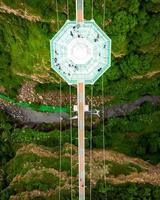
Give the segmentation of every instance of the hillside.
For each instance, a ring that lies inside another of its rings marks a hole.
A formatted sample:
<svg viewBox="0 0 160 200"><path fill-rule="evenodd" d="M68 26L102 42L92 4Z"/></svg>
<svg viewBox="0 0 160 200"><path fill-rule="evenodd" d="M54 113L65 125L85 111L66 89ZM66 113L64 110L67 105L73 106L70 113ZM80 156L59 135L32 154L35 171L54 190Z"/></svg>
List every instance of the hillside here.
<svg viewBox="0 0 160 200"><path fill-rule="evenodd" d="M105 30L112 40L112 66L105 75L105 79L104 83L105 89L105 94L109 96L113 96L116 102L129 101L147 93L154 95L159 93L158 89L159 81L158 77L159 71L159 47L160 43L159 38L159 5L158 1L154 1L150 2L137 0L130 3L124 0L119 0L115 2L109 1L106 4L106 13ZM5 0L0 2L0 31L1 43L0 50L2 58L0 62L1 70L0 84L6 89L6 93L11 96L15 96L18 90L26 80L34 80L41 83L56 83L60 80L50 68L50 62L49 41L57 30L56 20L55 1L46 0L45 3L39 3L42 1L20 1L17 3L14 1ZM97 23L102 27L102 13L103 5L100 0L94 3L94 16ZM60 26L64 23L67 17L66 12L66 1L62 1L59 7L59 14ZM74 1L69 1L70 15L70 19L74 19L75 15L74 8ZM90 19L91 13L89 4L85 2L86 19ZM101 88L101 79L95 85L95 95L100 94Z"/></svg>
<svg viewBox="0 0 160 200"><path fill-rule="evenodd" d="M90 115L86 120L86 199L90 199L90 182L92 187L92 200L102 200L106 199L115 200L159 200L160 196L160 107L160 22L160 0L115 0L106 0L104 27L103 26L103 18L104 0L96 0L94 4L93 15L96 22L108 35L112 40L112 61L111 66L103 76L104 90L102 92L102 77L93 85L93 98L91 94L91 87L86 85L86 101L91 107L91 99L94 108L101 110L105 108L104 128L102 118L93 118L93 131L91 136ZM71 181L73 185L72 199L77 200L77 133L76 120L71 124L62 124L61 142L62 146L62 155L61 171L60 166L60 134L58 121L60 101L60 77L50 68L50 58L49 41L58 30L57 25L56 0L20 0L16 1L10 0L0 0L0 200L18 200L22 199L29 200L48 200L59 199L59 191L61 191L61 200L71 200ZM73 106L76 102L76 86L69 87L62 79L62 105L65 113L65 120L69 116L71 102ZM66 0L58 0L58 12L60 28L68 17L71 21L75 19L75 0L68 0L69 9L68 13ZM27 114L20 115L26 108L30 109L29 113L34 118L33 112L39 112L44 116L55 114L57 123L46 123L42 118L40 123L29 124L26 118ZM84 5L85 13L85 19L91 19L91 1L86 0ZM93 149L92 156L92 161L90 164L90 149L91 145ZM103 151L104 144L103 137L103 127L104 129L105 151ZM71 175L71 157L73 162ZM14 108L11 114L9 108ZM72 129L68 128L73 125Z"/></svg>
<svg viewBox="0 0 160 200"><path fill-rule="evenodd" d="M62 153L63 158L62 163L61 172L59 172L59 151L54 148L47 148L43 146L39 145L31 144L23 144L17 151L15 157L8 162L6 166L6 178L8 185L3 192L2 196L6 197L6 193L12 200L21 199L35 199L39 197L41 199L58 199L59 188L63 198L63 195L67 195L66 199L70 197L70 192L71 186L73 195L77 195L77 166L76 164L78 160L77 155L77 147L66 144L63 146ZM89 189L90 179L93 188L98 189L97 185L99 181L103 181L104 174L106 177L106 181L111 183L114 185L123 185L129 182L135 184L136 187L140 187L137 185L144 185L147 189L147 184L153 185L155 187L160 184L160 176L159 178L160 166L158 165L154 166L140 159L128 157L123 154L118 153L110 150L105 152L105 161L107 164L107 168L103 169L102 165L103 163L102 157L104 152L101 150L97 150L93 149L92 154L92 163L89 158L90 152L86 150L86 156L87 182L87 192ZM70 168L71 160L71 148L74 150L72 154L72 173ZM157 187L157 192L160 191L160 188ZM59 187L59 182L60 180L61 186ZM140 196L140 193L136 194ZM72 181L72 187L71 184L71 179Z"/></svg>

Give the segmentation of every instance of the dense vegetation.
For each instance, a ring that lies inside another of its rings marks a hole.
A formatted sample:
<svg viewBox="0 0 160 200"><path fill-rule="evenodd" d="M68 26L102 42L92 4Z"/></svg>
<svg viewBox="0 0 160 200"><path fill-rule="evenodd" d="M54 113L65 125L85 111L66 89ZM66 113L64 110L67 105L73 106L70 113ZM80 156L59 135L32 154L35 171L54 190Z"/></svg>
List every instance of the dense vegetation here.
<svg viewBox="0 0 160 200"><path fill-rule="evenodd" d="M118 185L113 187L113 185L109 184L105 185L103 182L99 182L96 187L95 189L95 193L94 194L97 200L102 200L106 198L107 196L107 199L116 200L122 199L125 200L131 199L134 200L141 200L152 199L157 200L159 199L160 187L147 184L134 184L129 183ZM106 193L107 191L107 195Z"/></svg>
<svg viewBox="0 0 160 200"><path fill-rule="evenodd" d="M4 179L0 185L3 189L2 195L4 199L9 197L11 195L24 191L32 191L33 189L37 189L46 191L50 188L54 188L53 181L58 183L58 178L49 174L47 176L47 170L43 171L42 169L53 168L59 171L59 158L54 158L40 157L32 153L26 152L17 154L19 148L31 143L39 146L43 146L43 148L52 152L53 153L59 152L60 131L56 130L48 132L44 132L28 128L16 128L11 119L1 112L0 122L1 126L1 163L3 163ZM160 137L159 132L159 106L157 107L148 104L144 104L141 109L131 113L131 114L124 118L110 118L106 124L105 122L105 134L106 148L112 149L132 156L137 156L156 164L156 163L160 162L159 157L160 150L159 147L159 141ZM121 199L126 198L137 199L145 192L142 199L149 197L152 199L158 199L159 188L158 186L135 184L125 184L114 186L108 183L106 187L108 198L116 199L118 194L121 196ZM127 175L133 172L140 172L143 170L140 166L130 163L126 164L122 164L112 161L107 161L106 164L109 168L110 175L114 175L116 177L122 174ZM100 130L103 128L100 126L93 130L93 148L102 148L103 140L102 133ZM101 181L93 190L93 196L102 199L105 197L105 189ZM71 172L70 158L63 156L61 164L62 173L65 171L69 176ZM71 142L70 134L71 134L70 130L66 130L62 132L61 144L64 145ZM33 174L32 178L25 177L31 169L41 169L41 178L39 179L36 174ZM6 189L5 188L7 185L11 183L14 177L19 174L25 178ZM72 141L73 145L77 145L77 130L73 128L72 132L73 136ZM90 142L90 133L86 131L86 148L89 148ZM70 199L70 192L63 191L64 195L64 199ZM73 170L73 176L77 176L77 166L75 162ZM62 154L69 153L70 155L70 151L62 149ZM54 199L58 198L57 194L55 194ZM11 160L10 160L16 153L17 155ZM73 150L73 155L77 153Z"/></svg>
<svg viewBox="0 0 160 200"><path fill-rule="evenodd" d="M159 76L160 72L160 0L118 0L114 1L110 0L106 0L106 14L103 28L103 0L94 1L94 19L98 24L109 36L112 40L112 67L103 75L104 83L104 95L113 97L113 100L108 103L107 106L126 102L130 102L145 94L156 95L160 95L160 80ZM15 9L18 14L0 12L0 86L5 87L5 93L12 98L16 98L18 91L24 82L28 80L34 80L38 82L36 89L39 93L51 90L59 90L59 78L50 68L49 41L57 30L56 12L55 8L56 0L1 0L11 9ZM59 177L48 172L46 169L53 167L57 171L59 168L59 160L56 158L42 158L32 153L28 153L17 155L18 149L28 144L32 143L38 146L42 146L52 152L58 152L59 141L60 137L59 130L53 130L45 132L25 127L21 127L10 119L4 112L0 112L0 191L1 189L0 198L6 200L11 196L20 192L29 191L36 189L46 192L50 189L55 189L59 183ZM112 118L105 122L105 145L107 149L112 149L116 151L124 153L130 156L136 156L155 164L160 163L160 105L154 106L148 103L125 117L117 118ZM122 200L159 200L160 192L160 187L147 184L140 184L128 183L114 186L110 182L105 185L103 181L99 181L93 189L93 198L99 200L105 200L107 191L107 199ZM122 175L127 175L133 172L141 172L141 167L131 164L121 164L109 161L107 163L110 173L114 176ZM103 147L103 139L102 124L93 130L93 137L92 141L94 149ZM60 25L61 27L67 18L67 9L66 0L58 0L59 18ZM70 175L70 158L63 156L62 171ZM91 0L85 0L85 19L91 19ZM69 19L75 19L75 1L69 0ZM62 145L71 142L70 134L70 130L65 130L62 134ZM94 91L94 95L101 95L102 89L102 78L93 87ZM70 190L63 190L61 199L67 200L70 199ZM90 132L86 131L86 148L90 148ZM73 129L73 138L72 143L77 146L77 130ZM25 177L19 182L12 182L16 175L21 175ZM49 198L43 197L39 199L58 199L58 192ZM33 169L31 177L26 176L34 167L40 173L40 177ZM64 82L62 85L62 91L68 90L67 86ZM77 173L77 167L75 167L73 176L76 177ZM74 190L73 199L77 200L77 194ZM90 94L90 85L87 88L87 94ZM89 199L89 192L87 188L87 194L86 199ZM24 10L27 14L23 18ZM75 88L71 92L76 93Z"/></svg>
<svg viewBox="0 0 160 200"><path fill-rule="evenodd" d="M137 156L149 161L153 163L157 163L160 162L160 156L159 158L160 148L159 144L160 138L160 131L159 133L160 127L159 121L160 115L160 107L153 106L149 103L145 103L139 110L132 112L127 116L122 118L112 118L108 120L105 124L105 142L106 148L110 148L115 150L126 154L132 156ZM10 141L14 143L20 143L24 141L27 143L34 142L37 144L49 146L50 147L59 145L59 140L60 134L59 130L55 130L48 132L44 132L28 128L20 129L22 128L15 128L8 136ZM101 123L98 127L93 129L93 135L92 142L93 148L103 148L103 137L102 126ZM66 143L70 143L71 142L70 138L71 132L70 130L64 130L62 136L62 145ZM77 146L77 129L74 128L72 131L73 144ZM90 148L90 134L89 129L86 133L86 148ZM11 125L2 125L4 126L11 127ZM47 127L46 125L46 130L48 130Z"/></svg>
<svg viewBox="0 0 160 200"><path fill-rule="evenodd" d="M150 160L150 162L156 163L160 162L159 154L160 152L160 127L159 123L160 115L160 106L155 107L148 103L146 103L139 109L131 113L127 116L122 118L111 118L105 125L105 132L106 146L115 150L121 152L125 153L129 155L139 156L146 160ZM93 145L98 148L102 148L103 142L102 132L101 134L99 130L102 130L102 126L94 130Z"/></svg>
<svg viewBox="0 0 160 200"><path fill-rule="evenodd" d="M155 94L159 94L158 88L159 84L159 79L152 79L148 81L147 77L138 81L133 79L135 76L144 75L159 69L160 57L159 47L160 43L159 36L160 32L159 17L159 0L145 1L140 0L132 1L122 0L112 1L108 0L106 4L105 30L112 40L112 66L107 72L104 77L105 93L108 95L118 97L118 102L121 100L135 98L146 93ZM24 9L32 16L40 16L39 22L34 23L11 14L0 14L0 36L1 40L0 49L0 69L1 71L0 84L5 86L9 95L15 95L18 89L25 79L32 78L30 75L34 75L43 82L48 82L47 79L52 80L57 79L50 69L49 50L49 40L57 30L55 7L55 1L47 0L43 4L40 0L32 1L18 1L5 0L4 2L8 5L16 9ZM102 11L103 9L103 0L94 1L94 19L102 28L103 16ZM60 25L62 25L67 18L66 1L59 1L59 15ZM86 19L91 19L91 1L85 1L85 13ZM75 7L74 1L69 0L70 13L70 20L75 18L74 5ZM96 88L95 95L100 94L101 88L101 81L96 82ZM44 69L48 78L44 78ZM50 23L52 19L54 19L54 23ZM23 80L19 75L24 76ZM49 69L49 73L45 70L45 69Z"/></svg>

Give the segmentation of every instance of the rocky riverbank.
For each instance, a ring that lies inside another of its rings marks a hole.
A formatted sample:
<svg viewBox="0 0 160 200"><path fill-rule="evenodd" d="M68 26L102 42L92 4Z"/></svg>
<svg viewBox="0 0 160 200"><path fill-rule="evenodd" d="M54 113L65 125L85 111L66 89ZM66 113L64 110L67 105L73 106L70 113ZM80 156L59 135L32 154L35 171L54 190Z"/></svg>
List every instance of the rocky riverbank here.
<svg viewBox="0 0 160 200"><path fill-rule="evenodd" d="M6 103L4 100L0 102L0 109L3 110L9 115L16 121L23 125L28 125L28 126L32 125L49 124L55 124L55 126L59 126L60 120L62 123L62 125L66 126L70 124L70 115L67 113L60 113L56 112L52 113L42 112L35 111L29 108L24 108L10 104ZM105 120L106 120L112 117L120 117L125 116L131 112L139 108L144 104L144 103L149 102L154 105L158 105L160 102L160 98L159 96L155 96L145 95L134 102L126 104L113 106L108 108L106 107L104 110L104 116ZM103 115L103 111L101 109L100 112L100 117L94 115L93 119L93 123L94 125L98 123L101 119ZM86 125L88 125L89 127L90 121L90 113L86 113ZM77 126L77 119L73 120L73 126Z"/></svg>

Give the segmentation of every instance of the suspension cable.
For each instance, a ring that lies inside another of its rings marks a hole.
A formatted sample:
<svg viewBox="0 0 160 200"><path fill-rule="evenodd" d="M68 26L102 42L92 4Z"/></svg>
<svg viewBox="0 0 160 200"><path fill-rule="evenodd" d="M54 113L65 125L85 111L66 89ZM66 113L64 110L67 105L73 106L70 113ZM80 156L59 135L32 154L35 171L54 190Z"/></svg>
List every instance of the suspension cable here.
<svg viewBox="0 0 160 200"><path fill-rule="evenodd" d="M70 15L69 10L69 0L67 0L67 18L69 21L69 13Z"/></svg>
<svg viewBox="0 0 160 200"><path fill-rule="evenodd" d="M60 159L59 164L60 177L59 182L59 200L61 199L61 180L62 176L61 172L62 166L62 116L61 111L62 113L62 107L61 109L62 105L62 90L61 81L61 77L60 80L60 122L59 120L60 124L60 133L59 140L60 150L59 155Z"/></svg>
<svg viewBox="0 0 160 200"><path fill-rule="evenodd" d="M69 109L70 107L70 115L69 113L70 117L70 142L71 146L70 151L70 161L71 173L70 171L71 179L71 195L70 193L71 200L72 200L72 196L73 184L72 175L73 177L73 169L72 171L73 163L73 158L72 160L73 150L72 144L73 138L73 133L72 122L72 118L71 120L72 116L72 87L73 86L69 85L69 103L70 101L69 105L70 103ZM67 18L69 21L69 0L67 0Z"/></svg>
<svg viewBox="0 0 160 200"><path fill-rule="evenodd" d="M57 23L57 29L59 32L59 17L58 4L57 0L56 1L56 11Z"/></svg>
<svg viewBox="0 0 160 200"><path fill-rule="evenodd" d="M70 84L69 89L70 98L69 96L70 100L70 140L71 146L70 153L71 159L70 159L71 173L71 200L72 198L72 192L73 186L73 182L72 178L73 174L72 168L73 164L72 157L73 152L72 145L73 135L72 122L72 118L71 120L72 114L72 89Z"/></svg>
<svg viewBox="0 0 160 200"><path fill-rule="evenodd" d="M61 172L62 164L61 162L62 158L62 146L61 148L62 144L62 118L61 114L62 108L61 109L62 105L62 98L61 83L61 77L59 81L60 86L60 90L59 94L60 100L60 111L59 126L60 131L59 129L60 133L59 134L59 143L60 147L59 158L59 171L60 175L59 182L59 200L61 199L61 177L62 179L61 175L62 176ZM57 32L59 29L59 17L58 4L57 0L56 1L56 14L57 20L56 18L57 22Z"/></svg>
<svg viewBox="0 0 160 200"><path fill-rule="evenodd" d="M106 188L106 161L105 148L106 144L105 146L105 127L104 112L104 76L102 76L102 127L103 141L103 166L104 164L103 169L104 176L105 190ZM104 196L106 196L105 200L107 200L107 194Z"/></svg>
<svg viewBox="0 0 160 200"><path fill-rule="evenodd" d="M106 9L106 1L104 0L103 7L104 7L103 14L103 31L105 27L105 21Z"/></svg>
<svg viewBox="0 0 160 200"><path fill-rule="evenodd" d="M90 200L92 200L92 166L93 152L91 151L93 151L92 147L93 148L92 142L93 136L93 117L92 113L93 107L93 85L91 85L91 104L90 102L91 111L90 126Z"/></svg>
<svg viewBox="0 0 160 200"><path fill-rule="evenodd" d="M94 15L94 0L92 0L91 4L92 2L91 9L91 19L93 19Z"/></svg>
<svg viewBox="0 0 160 200"><path fill-rule="evenodd" d="M92 150L93 147L92 146L93 130L93 117L92 113L93 107L93 85L91 85L91 95L90 93L91 97L90 106L91 111L90 126L90 154L89 152L90 156L90 161L89 159L90 167L90 174L89 172L90 176L90 189L89 187L90 193L90 200L92 199L92 161L93 157ZM93 1L95 0L91 0L91 19L93 19L94 15L94 8Z"/></svg>
<svg viewBox="0 0 160 200"><path fill-rule="evenodd" d="M104 175L105 191L105 200L107 200L106 183L107 185L106 180L106 161L105 148L106 144L105 143L105 127L104 112L104 75L102 75L102 124L103 140L103 158L104 172L103 171ZM103 32L105 28L105 22L106 8L105 9L106 5L106 1L104 0L103 7L104 7L103 14L103 26L102 24L103 28Z"/></svg>

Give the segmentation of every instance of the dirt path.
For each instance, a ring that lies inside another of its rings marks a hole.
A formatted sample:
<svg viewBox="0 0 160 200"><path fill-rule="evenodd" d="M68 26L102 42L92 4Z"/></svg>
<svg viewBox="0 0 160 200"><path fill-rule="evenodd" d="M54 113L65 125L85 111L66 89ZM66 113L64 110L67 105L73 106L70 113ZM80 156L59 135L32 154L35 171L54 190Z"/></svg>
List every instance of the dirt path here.
<svg viewBox="0 0 160 200"><path fill-rule="evenodd" d="M106 150L108 151L105 151L105 156L106 160L111 161L115 161L121 164L126 163L132 163L140 166L144 169L149 169L153 166L151 164L143 160L138 158L130 157L124 154L110 150ZM93 156L95 160L99 161L104 157L103 152L102 150L94 150L93 152ZM89 157L89 152L87 152L87 156Z"/></svg>
<svg viewBox="0 0 160 200"><path fill-rule="evenodd" d="M148 72L147 74L143 75L141 75L133 76L132 79L137 79L137 80L145 78L150 78L154 77L158 75L160 75L160 70L156 70L154 71Z"/></svg>
<svg viewBox="0 0 160 200"><path fill-rule="evenodd" d="M24 19L29 20L27 21L38 22L48 22L48 21L43 19L39 16L37 15L33 15L26 10L27 9L22 10L24 9L13 9L12 7L8 6L2 2L0 2L0 12L3 13L13 14ZM51 23L55 23L55 21L54 20L50 20Z"/></svg>
<svg viewBox="0 0 160 200"><path fill-rule="evenodd" d="M115 178L116 177L107 177L107 180L112 182L114 184L120 184L128 182L135 183L148 183L154 185L160 185L160 166L158 165L154 167L151 167L147 172L133 173L129 175L125 176L126 175L121 175Z"/></svg>
<svg viewBox="0 0 160 200"><path fill-rule="evenodd" d="M43 148L42 147L31 143L31 144L24 145L23 147L17 150L16 155L16 156L21 155L25 153L31 153L35 154L40 157L48 157L46 158L51 157L56 157L56 154L51 152L51 151L48 150Z"/></svg>
<svg viewBox="0 0 160 200"><path fill-rule="evenodd" d="M120 58L125 56L127 54L125 53L118 53L120 54L113 52L113 49L112 52L111 52L114 57L116 58Z"/></svg>

